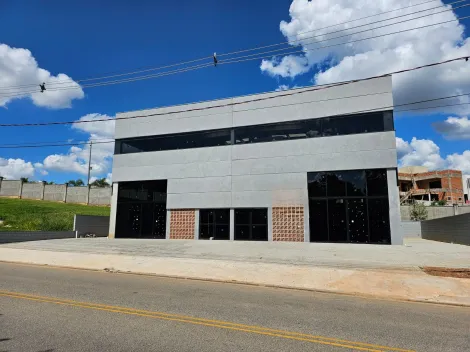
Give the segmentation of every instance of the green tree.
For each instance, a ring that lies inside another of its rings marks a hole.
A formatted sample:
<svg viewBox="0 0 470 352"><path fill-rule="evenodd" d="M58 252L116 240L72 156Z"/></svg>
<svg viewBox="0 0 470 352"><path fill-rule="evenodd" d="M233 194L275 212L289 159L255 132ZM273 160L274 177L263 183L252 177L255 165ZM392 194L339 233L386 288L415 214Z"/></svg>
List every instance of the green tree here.
<svg viewBox="0 0 470 352"><path fill-rule="evenodd" d="M53 181L41 181L46 185L53 185L56 183Z"/></svg>
<svg viewBox="0 0 470 352"><path fill-rule="evenodd" d="M71 187L78 186L76 187L80 186L83 186L84 184L83 180L79 179L75 180L71 180L67 182L68 186L73 186Z"/></svg>
<svg viewBox="0 0 470 352"><path fill-rule="evenodd" d="M106 178L100 178L102 179L98 179L91 183L91 186L103 188L104 187L108 187L109 185L109 184L106 180Z"/></svg>
<svg viewBox="0 0 470 352"><path fill-rule="evenodd" d="M422 221L427 219L428 213L426 206L422 203L414 201L411 205L409 211L411 220L416 221Z"/></svg>
<svg viewBox="0 0 470 352"><path fill-rule="evenodd" d="M29 178L25 177L22 177L21 179L22 183L29 183Z"/></svg>

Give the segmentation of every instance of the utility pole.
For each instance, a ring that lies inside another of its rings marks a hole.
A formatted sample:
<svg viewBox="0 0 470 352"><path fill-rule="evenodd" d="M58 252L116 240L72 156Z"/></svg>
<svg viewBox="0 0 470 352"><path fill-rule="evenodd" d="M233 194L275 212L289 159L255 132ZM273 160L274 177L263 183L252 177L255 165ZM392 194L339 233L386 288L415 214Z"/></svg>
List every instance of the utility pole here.
<svg viewBox="0 0 470 352"><path fill-rule="evenodd" d="M91 165L92 148L92 141L90 141L89 156L88 167L88 171L87 184L89 187L90 183L90 173L92 168Z"/></svg>

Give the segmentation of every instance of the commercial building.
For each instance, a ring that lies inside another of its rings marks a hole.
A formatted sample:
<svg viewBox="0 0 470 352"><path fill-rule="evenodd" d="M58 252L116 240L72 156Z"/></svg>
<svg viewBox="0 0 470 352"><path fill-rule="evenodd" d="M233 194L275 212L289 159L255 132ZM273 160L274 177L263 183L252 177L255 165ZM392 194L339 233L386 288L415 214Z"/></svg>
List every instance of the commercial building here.
<svg viewBox="0 0 470 352"><path fill-rule="evenodd" d="M429 171L427 168L418 166L400 168L398 174L400 197L400 202L403 204L413 201L421 201L427 203L442 201L449 205L457 204L462 206L465 202L464 195L462 172L458 170L451 170Z"/></svg>
<svg viewBox="0 0 470 352"><path fill-rule="evenodd" d="M113 191L109 237L275 241L401 244L399 203L391 76L339 85L299 89L117 114L115 135L116 141L113 171Z"/></svg>

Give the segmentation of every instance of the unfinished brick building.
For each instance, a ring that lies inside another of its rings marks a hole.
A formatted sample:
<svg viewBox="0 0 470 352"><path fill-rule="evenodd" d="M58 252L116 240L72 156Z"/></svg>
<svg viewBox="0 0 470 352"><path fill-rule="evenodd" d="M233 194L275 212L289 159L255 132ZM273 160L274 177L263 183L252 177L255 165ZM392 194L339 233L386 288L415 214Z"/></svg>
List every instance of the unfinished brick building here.
<svg viewBox="0 0 470 352"><path fill-rule="evenodd" d="M451 170L429 171L423 167L406 167L399 169L398 175L398 182L400 194L400 199L402 204L406 203L412 200L418 200L427 202L440 201L445 201L447 205L457 204L461 205L464 204L464 196L462 178L462 172L458 170Z"/></svg>

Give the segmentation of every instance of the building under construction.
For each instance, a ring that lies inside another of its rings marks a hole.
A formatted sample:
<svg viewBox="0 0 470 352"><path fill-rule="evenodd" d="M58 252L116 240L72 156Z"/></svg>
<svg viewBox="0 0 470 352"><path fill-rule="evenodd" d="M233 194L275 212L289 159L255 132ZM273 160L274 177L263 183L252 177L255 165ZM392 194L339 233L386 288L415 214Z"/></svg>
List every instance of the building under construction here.
<svg viewBox="0 0 470 352"><path fill-rule="evenodd" d="M400 168L398 172L398 183L399 187L401 204L405 204L410 202L416 200L432 203L438 201L445 201L447 205L457 204L461 205L464 204L464 196L462 178L462 172L458 170L450 170L428 171L428 168L417 166Z"/></svg>

